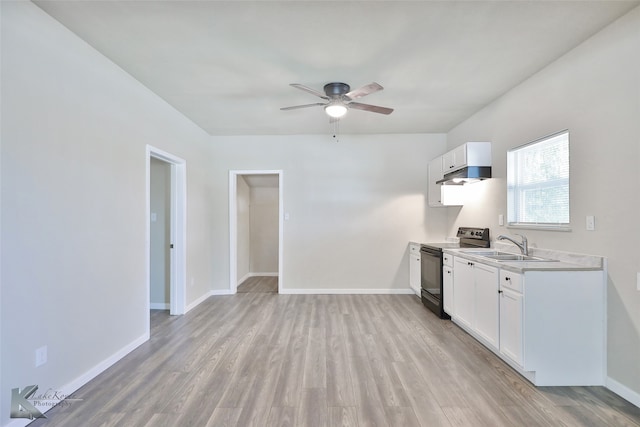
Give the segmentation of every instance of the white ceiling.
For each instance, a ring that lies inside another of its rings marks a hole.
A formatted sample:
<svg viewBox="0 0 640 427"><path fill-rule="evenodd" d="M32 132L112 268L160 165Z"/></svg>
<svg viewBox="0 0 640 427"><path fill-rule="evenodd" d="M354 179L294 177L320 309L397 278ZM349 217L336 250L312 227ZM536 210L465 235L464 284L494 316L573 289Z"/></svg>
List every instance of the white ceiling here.
<svg viewBox="0 0 640 427"><path fill-rule="evenodd" d="M375 81L386 89L358 101L396 109L390 116L353 110L341 121L341 133L422 133L445 132L636 6L638 1L220 1L68 1L46 0L35 3L212 135L325 134L331 129L321 107L281 112L280 107L323 101L288 85L296 82L322 91L324 83L342 81L356 88Z"/></svg>

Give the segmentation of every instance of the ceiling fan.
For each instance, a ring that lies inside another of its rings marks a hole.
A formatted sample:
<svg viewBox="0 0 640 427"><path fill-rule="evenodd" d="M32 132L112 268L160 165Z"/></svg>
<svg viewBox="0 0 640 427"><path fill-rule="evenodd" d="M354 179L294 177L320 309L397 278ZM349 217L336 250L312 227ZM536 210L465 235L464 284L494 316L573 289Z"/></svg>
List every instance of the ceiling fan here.
<svg viewBox="0 0 640 427"><path fill-rule="evenodd" d="M394 109L356 102L352 100L358 99L375 92L382 90L382 86L374 82L352 91L347 83L334 82L324 85L324 94L316 90L300 84L294 83L289 85L317 96L327 101L324 103L321 102L281 108L281 110L291 110L319 106L323 106L326 113L333 121L338 120L346 114L350 108L389 115Z"/></svg>

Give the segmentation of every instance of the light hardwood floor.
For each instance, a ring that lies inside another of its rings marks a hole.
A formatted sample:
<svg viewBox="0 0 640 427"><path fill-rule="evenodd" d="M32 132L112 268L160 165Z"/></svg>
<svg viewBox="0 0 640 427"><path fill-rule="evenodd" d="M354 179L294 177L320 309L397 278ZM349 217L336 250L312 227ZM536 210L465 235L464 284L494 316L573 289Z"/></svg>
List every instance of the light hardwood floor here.
<svg viewBox="0 0 640 427"><path fill-rule="evenodd" d="M250 277L245 280L238 286L237 291L239 293L278 293L278 277L270 276L253 276L255 277Z"/></svg>
<svg viewBox="0 0 640 427"><path fill-rule="evenodd" d="M414 295L281 295L270 293L240 293L235 295L211 297L184 316L172 317L165 311L151 311L152 338L71 396L82 400L48 411L48 420L36 420L32 426L408 426L640 426L640 409L601 387L534 387L450 321L440 320L424 308Z"/></svg>

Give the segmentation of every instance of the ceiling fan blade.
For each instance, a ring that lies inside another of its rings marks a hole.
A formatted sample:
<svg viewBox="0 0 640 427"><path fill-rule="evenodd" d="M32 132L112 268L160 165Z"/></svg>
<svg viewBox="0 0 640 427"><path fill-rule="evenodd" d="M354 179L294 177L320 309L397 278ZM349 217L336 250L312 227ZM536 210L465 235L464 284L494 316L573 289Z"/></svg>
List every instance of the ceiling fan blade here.
<svg viewBox="0 0 640 427"><path fill-rule="evenodd" d="M378 113L387 115L392 113L394 110L390 108L355 102L351 102L346 105L350 108L352 108L366 111Z"/></svg>
<svg viewBox="0 0 640 427"><path fill-rule="evenodd" d="M295 106L285 107L280 108L280 110L291 110L305 108L318 106L322 106L327 105L324 103L315 103L311 104L308 104Z"/></svg>
<svg viewBox="0 0 640 427"><path fill-rule="evenodd" d="M344 95L350 99L357 99L378 91L383 90L382 86L375 82L369 84L357 89L351 91Z"/></svg>
<svg viewBox="0 0 640 427"><path fill-rule="evenodd" d="M325 95L325 94L318 91L312 88L310 88L301 84L294 83L289 85L312 94L321 98L324 99L328 100L330 98Z"/></svg>

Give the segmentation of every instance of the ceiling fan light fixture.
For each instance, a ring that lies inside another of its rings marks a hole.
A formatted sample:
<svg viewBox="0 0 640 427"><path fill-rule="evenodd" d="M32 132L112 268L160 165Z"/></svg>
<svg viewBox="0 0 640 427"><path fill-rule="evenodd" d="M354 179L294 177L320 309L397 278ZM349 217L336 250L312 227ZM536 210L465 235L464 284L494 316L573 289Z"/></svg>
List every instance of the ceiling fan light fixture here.
<svg viewBox="0 0 640 427"><path fill-rule="evenodd" d="M329 104L324 108L327 115L333 118L339 118L343 117L346 113L347 111L347 107L341 102L333 102Z"/></svg>

